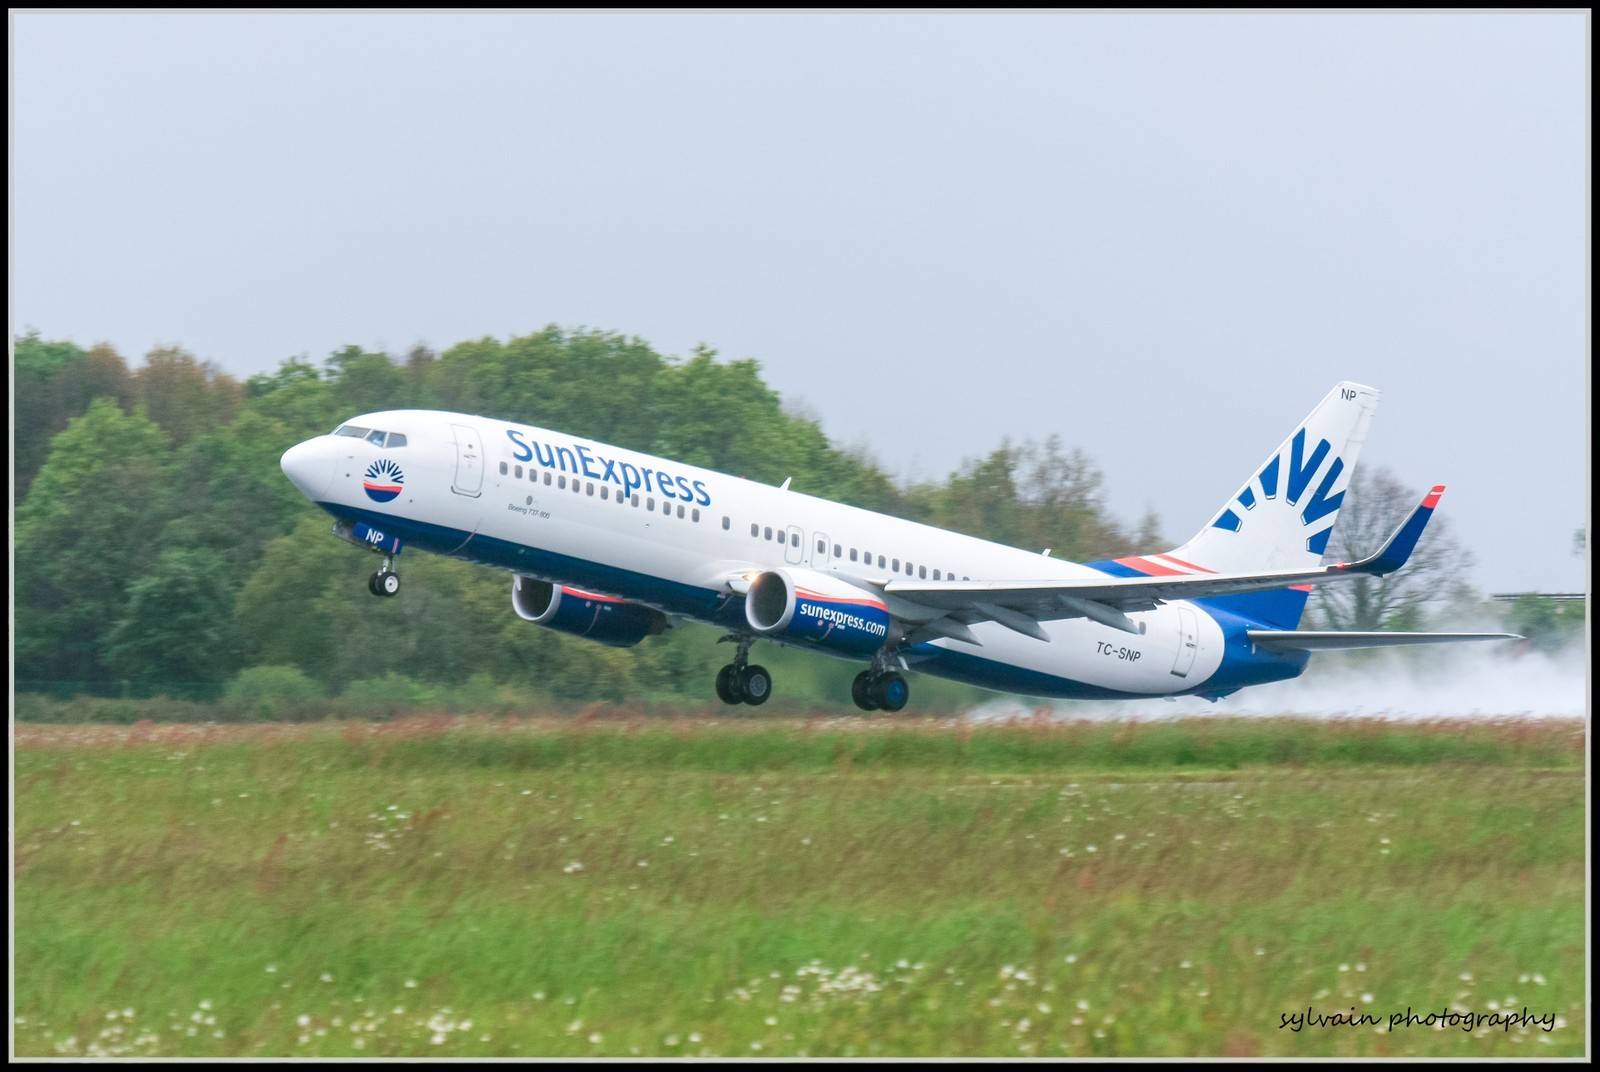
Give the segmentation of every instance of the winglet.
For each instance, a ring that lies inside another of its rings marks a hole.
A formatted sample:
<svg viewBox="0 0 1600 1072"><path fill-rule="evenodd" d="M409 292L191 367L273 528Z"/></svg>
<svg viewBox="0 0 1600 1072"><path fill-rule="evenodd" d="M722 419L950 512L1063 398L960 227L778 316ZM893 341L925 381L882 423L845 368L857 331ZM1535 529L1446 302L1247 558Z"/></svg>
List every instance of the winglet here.
<svg viewBox="0 0 1600 1072"><path fill-rule="evenodd" d="M1430 491L1378 552L1368 558L1340 567L1347 572L1383 575L1400 569L1409 558L1428 523L1444 490L1444 485L1436 485Z"/></svg>

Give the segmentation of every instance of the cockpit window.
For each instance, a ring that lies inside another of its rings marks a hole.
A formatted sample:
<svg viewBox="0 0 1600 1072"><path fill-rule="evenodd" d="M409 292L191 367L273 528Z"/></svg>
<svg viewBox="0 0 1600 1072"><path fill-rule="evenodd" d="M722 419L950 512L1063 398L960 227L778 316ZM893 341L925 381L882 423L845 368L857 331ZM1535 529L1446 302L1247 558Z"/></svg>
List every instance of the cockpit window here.
<svg viewBox="0 0 1600 1072"><path fill-rule="evenodd" d="M380 448L392 449L405 446L407 442L406 436L400 433L388 432L349 424L337 428L333 435L362 438Z"/></svg>

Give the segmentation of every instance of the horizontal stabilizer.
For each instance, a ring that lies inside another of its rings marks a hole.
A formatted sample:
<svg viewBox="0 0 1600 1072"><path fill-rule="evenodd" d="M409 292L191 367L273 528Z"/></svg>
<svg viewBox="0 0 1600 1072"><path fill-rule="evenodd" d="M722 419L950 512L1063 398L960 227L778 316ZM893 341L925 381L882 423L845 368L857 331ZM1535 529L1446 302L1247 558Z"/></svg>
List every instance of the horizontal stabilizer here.
<svg viewBox="0 0 1600 1072"><path fill-rule="evenodd" d="M1306 651L1333 650L1503 639L1519 640L1524 638L1516 634L1500 633L1429 633L1417 632L1301 631L1247 630L1247 636L1256 646L1271 651Z"/></svg>

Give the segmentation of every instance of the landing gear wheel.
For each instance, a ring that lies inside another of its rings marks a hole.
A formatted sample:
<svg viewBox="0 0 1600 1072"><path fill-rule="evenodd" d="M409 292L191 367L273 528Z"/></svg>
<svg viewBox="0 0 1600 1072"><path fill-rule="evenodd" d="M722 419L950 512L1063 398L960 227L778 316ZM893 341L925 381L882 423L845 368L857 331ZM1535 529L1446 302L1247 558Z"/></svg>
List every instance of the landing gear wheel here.
<svg viewBox="0 0 1600 1072"><path fill-rule="evenodd" d="M400 579L397 573L381 571L374 575L372 583L376 594L388 597L395 596L401 588Z"/></svg>
<svg viewBox="0 0 1600 1072"><path fill-rule="evenodd" d="M760 665L750 665L737 675L738 687L743 697L743 702L752 706L758 706L766 702L770 697L772 689L771 675Z"/></svg>
<svg viewBox="0 0 1600 1072"><path fill-rule="evenodd" d="M904 708L909 699L909 686L899 673L888 672L875 679L870 686L871 697L884 711L897 712Z"/></svg>
<svg viewBox="0 0 1600 1072"><path fill-rule="evenodd" d="M369 577L368 586L369 592L374 596L382 596L382 592L379 586L380 573L376 572Z"/></svg>
<svg viewBox="0 0 1600 1072"><path fill-rule="evenodd" d="M728 664L721 669L716 676L715 687L717 696L726 704L732 705L743 702L744 696L739 687L735 668L733 664Z"/></svg>
<svg viewBox="0 0 1600 1072"><path fill-rule="evenodd" d="M872 711L877 710L879 706L872 698L871 692L872 676L871 671L862 671L853 679L851 687L852 699L858 707L864 711Z"/></svg>

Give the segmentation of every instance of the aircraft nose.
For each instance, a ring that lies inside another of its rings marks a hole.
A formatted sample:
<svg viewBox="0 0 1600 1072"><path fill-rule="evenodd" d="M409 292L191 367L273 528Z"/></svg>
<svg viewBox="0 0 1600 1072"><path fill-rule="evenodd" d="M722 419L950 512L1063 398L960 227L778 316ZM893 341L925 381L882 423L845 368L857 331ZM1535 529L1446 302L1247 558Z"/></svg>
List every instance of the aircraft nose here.
<svg viewBox="0 0 1600 1072"><path fill-rule="evenodd" d="M334 452L326 441L328 437L318 437L292 446L282 455L280 464L285 474L297 488L314 501L323 501L334 476Z"/></svg>

